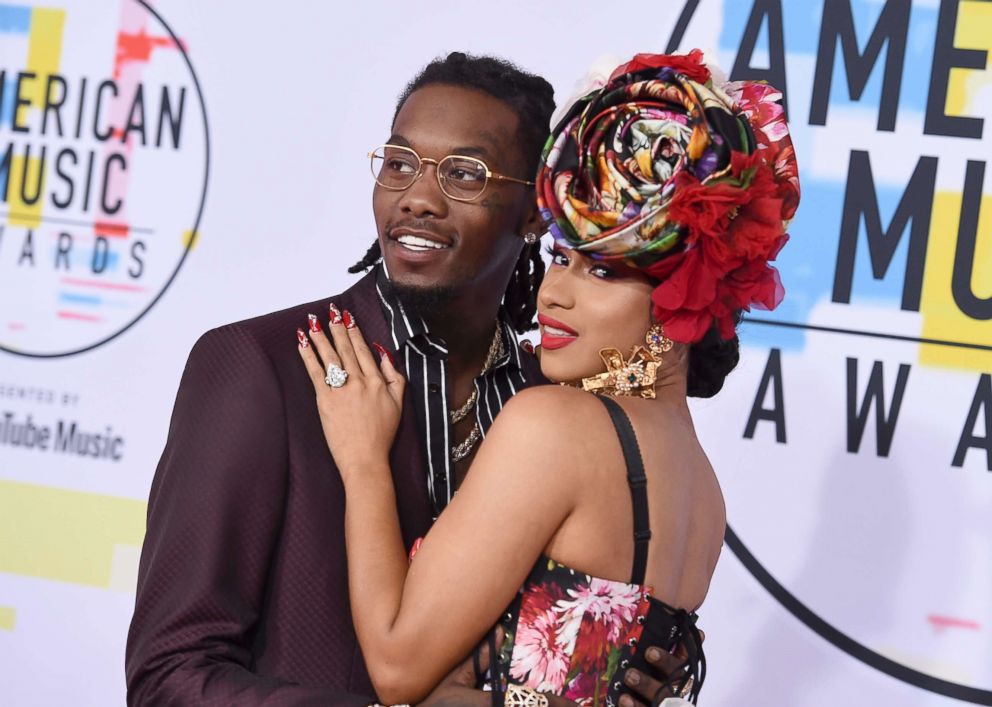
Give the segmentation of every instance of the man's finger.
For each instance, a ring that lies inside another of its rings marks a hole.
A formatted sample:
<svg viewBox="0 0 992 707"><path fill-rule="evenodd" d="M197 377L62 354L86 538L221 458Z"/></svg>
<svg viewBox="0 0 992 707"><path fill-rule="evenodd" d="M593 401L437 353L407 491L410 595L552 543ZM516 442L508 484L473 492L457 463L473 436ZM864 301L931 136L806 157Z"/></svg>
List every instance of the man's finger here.
<svg viewBox="0 0 992 707"><path fill-rule="evenodd" d="M656 699L674 696L670 688L664 687L661 682L632 667L624 673L623 678L624 684L628 686L634 694L640 697L645 705L652 705ZM632 707L635 703L632 699L628 704L621 700L621 705Z"/></svg>

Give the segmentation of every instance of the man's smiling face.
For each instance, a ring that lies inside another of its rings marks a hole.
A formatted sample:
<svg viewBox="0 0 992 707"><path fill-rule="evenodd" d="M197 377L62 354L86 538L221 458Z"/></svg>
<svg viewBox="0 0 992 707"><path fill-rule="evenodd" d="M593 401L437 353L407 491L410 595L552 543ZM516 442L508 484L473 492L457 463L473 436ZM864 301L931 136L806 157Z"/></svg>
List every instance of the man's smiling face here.
<svg viewBox="0 0 992 707"><path fill-rule="evenodd" d="M533 190L523 185L490 180L482 196L469 203L448 198L438 186L435 164L424 164L422 176L405 191L394 191L375 185L372 205L382 252L392 282L402 290L445 291L452 296L471 297L474 291L503 292L522 246L521 234L526 218L533 212ZM529 180L518 138L518 116L508 104L480 90L444 84L430 84L411 93L397 114L388 143L413 148L421 157L438 160L450 154L461 154L482 160L492 172Z"/></svg>

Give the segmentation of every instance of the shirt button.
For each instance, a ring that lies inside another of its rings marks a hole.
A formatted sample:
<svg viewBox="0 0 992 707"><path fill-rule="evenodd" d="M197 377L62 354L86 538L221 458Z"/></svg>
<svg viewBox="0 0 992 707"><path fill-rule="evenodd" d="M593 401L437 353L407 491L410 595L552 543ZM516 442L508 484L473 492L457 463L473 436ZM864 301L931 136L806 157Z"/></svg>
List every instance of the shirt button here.
<svg viewBox="0 0 992 707"><path fill-rule="evenodd" d="M428 390L431 394L435 394L439 393L440 389L439 385L435 383L430 383L428 386Z"/></svg>

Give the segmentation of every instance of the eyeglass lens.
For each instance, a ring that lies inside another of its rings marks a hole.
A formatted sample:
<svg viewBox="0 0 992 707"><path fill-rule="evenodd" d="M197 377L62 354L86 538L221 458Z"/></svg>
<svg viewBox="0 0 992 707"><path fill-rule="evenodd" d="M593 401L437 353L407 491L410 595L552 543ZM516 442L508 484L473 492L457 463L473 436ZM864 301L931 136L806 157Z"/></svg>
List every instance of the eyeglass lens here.
<svg viewBox="0 0 992 707"><path fill-rule="evenodd" d="M455 199L469 199L479 195L486 186L487 176L487 166L480 161L469 157L447 156L437 164L437 176L442 192ZM387 145L376 149L372 154L372 171L378 183L387 188L398 190L406 189L416 180L422 167L420 159L414 151L405 147Z"/></svg>

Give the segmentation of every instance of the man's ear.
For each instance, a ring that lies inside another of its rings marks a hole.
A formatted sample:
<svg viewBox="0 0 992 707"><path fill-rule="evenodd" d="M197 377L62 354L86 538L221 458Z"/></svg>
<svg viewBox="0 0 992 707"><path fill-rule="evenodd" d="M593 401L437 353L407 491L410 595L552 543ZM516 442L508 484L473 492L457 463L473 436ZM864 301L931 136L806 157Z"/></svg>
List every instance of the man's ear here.
<svg viewBox="0 0 992 707"><path fill-rule="evenodd" d="M528 233L534 233L540 238L547 230L544 220L537 205L536 200L532 200L524 212L519 232L522 237Z"/></svg>

